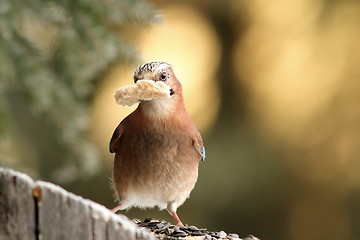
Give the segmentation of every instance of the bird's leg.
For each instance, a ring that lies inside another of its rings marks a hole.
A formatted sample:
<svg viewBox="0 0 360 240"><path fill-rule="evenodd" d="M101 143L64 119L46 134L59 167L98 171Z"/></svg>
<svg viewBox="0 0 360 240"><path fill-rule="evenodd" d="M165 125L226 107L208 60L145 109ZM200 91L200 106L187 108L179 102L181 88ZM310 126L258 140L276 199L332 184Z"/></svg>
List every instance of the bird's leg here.
<svg viewBox="0 0 360 240"><path fill-rule="evenodd" d="M121 205L119 205L111 209L111 212L115 213L121 209Z"/></svg>
<svg viewBox="0 0 360 240"><path fill-rule="evenodd" d="M111 209L112 212L115 213L120 210L123 210L124 208L125 207L121 204L119 204L119 205Z"/></svg>
<svg viewBox="0 0 360 240"><path fill-rule="evenodd" d="M175 202L170 202L172 203L168 203L167 208L167 210L169 213L174 219L175 220L175 224L178 226L184 226L184 225L181 221L176 212L177 208L177 206Z"/></svg>
<svg viewBox="0 0 360 240"><path fill-rule="evenodd" d="M184 226L184 225L181 221L176 212L174 211L175 212L170 212L170 213L174 219L177 226Z"/></svg>

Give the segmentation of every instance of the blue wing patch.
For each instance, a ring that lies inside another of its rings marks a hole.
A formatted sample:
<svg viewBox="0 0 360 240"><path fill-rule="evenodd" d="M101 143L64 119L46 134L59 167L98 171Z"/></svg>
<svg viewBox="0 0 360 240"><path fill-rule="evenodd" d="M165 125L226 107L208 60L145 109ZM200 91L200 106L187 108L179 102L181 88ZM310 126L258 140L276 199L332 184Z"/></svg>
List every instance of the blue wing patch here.
<svg viewBox="0 0 360 240"><path fill-rule="evenodd" d="M200 147L199 149L198 147L198 150L201 155L202 156L201 161L204 161L206 156L205 148L204 147Z"/></svg>

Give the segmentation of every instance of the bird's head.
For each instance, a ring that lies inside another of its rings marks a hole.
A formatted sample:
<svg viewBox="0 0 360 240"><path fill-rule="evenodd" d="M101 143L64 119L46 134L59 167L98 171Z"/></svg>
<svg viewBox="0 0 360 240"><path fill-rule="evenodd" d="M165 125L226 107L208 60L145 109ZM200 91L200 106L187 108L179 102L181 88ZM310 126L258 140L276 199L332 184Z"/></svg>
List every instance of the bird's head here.
<svg viewBox="0 0 360 240"><path fill-rule="evenodd" d="M135 84L138 80L146 80L161 81L167 84L171 88L170 92L171 98L166 98L158 99L147 101L143 101L140 105L146 105L146 108L156 115L159 111L164 112L168 112L175 108L176 103L182 103L182 88L181 84L175 75L173 69L171 65L164 62L156 61L152 62L146 63L140 66L135 70L134 75L134 80Z"/></svg>
<svg viewBox="0 0 360 240"><path fill-rule="evenodd" d="M142 79L157 81L161 81L165 83L170 86L171 90L170 96L171 95L173 95L177 93L181 93L182 90L180 82L179 82L174 73L171 65L167 63L158 61L154 61L156 62L152 62L146 63L140 66L135 70L134 75L134 80L135 84L138 80L144 80Z"/></svg>

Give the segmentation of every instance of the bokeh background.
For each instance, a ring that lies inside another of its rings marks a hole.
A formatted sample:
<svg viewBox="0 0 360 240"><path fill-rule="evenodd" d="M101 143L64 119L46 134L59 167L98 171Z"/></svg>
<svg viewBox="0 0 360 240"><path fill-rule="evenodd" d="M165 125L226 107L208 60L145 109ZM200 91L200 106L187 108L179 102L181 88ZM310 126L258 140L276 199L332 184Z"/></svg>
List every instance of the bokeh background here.
<svg viewBox="0 0 360 240"><path fill-rule="evenodd" d="M211 1L199 0L175 1L105 0L100 2L88 0L70 1L0 1L0 166L13 168L27 173L36 179L51 181L75 193L98 202L110 208L115 206L110 180L113 157L108 151L108 142L115 127L135 107L122 107L115 104L112 93L119 87L131 84L133 72L138 65L150 61L159 60L173 64L176 75L183 83L187 108L203 136L208 157L200 166L199 180L189 200L178 210L183 222L205 228L239 233L241 237L251 234L264 239L291 240L314 239L322 240L360 239L360 2L355 0L295 0ZM166 211L133 209L124 213L131 218L154 217L172 221Z"/></svg>

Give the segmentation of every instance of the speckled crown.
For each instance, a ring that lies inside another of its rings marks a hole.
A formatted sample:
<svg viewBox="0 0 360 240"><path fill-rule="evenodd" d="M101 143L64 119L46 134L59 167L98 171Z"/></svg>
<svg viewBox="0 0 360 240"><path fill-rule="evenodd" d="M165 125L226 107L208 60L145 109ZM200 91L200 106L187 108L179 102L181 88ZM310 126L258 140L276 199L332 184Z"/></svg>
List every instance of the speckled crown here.
<svg viewBox="0 0 360 240"><path fill-rule="evenodd" d="M171 66L170 64L163 62L159 61L156 61L152 62L146 63L138 67L135 71L134 76L139 76L146 72L154 72L159 66L164 64L165 65Z"/></svg>

